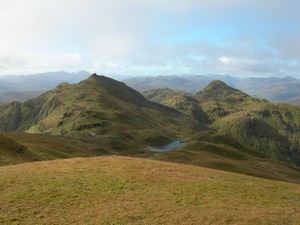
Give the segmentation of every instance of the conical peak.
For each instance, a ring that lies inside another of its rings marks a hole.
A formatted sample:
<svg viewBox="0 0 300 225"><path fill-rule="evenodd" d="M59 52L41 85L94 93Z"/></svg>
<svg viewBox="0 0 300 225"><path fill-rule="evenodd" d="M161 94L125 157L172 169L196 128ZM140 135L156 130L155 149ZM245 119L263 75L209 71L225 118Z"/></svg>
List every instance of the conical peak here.
<svg viewBox="0 0 300 225"><path fill-rule="evenodd" d="M214 80L212 81L206 86L204 90L205 92L213 90L223 90L224 88L229 89L233 89L225 83L219 80Z"/></svg>

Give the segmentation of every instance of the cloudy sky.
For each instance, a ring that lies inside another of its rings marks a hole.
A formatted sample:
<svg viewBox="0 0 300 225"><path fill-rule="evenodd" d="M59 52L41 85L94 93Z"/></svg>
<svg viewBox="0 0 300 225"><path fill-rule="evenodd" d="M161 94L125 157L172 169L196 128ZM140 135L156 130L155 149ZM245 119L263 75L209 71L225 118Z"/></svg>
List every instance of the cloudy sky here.
<svg viewBox="0 0 300 225"><path fill-rule="evenodd" d="M86 70L108 75L121 74L125 75L192 74L229 74L239 76L283 76L290 75L300 78L300 0L294 0L150 0L0 0L0 75L13 74L23 74L61 70L71 71Z"/></svg>

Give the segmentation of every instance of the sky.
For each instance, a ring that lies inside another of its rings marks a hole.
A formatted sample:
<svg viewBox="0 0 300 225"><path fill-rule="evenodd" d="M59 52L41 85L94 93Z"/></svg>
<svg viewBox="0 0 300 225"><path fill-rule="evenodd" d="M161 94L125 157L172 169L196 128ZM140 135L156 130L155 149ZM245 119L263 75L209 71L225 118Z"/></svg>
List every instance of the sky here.
<svg viewBox="0 0 300 225"><path fill-rule="evenodd" d="M0 0L0 75L21 74L28 74L61 70L72 72L83 70L108 75L146 76L154 75L215 74L228 74L242 77L291 76L300 78L300 0L186 0L51 0Z"/></svg>

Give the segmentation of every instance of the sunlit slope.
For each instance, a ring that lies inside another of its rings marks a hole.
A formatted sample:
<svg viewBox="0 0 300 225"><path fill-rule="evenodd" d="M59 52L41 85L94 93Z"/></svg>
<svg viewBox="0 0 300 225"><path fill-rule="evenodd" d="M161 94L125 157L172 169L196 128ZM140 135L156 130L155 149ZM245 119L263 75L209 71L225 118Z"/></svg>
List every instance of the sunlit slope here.
<svg viewBox="0 0 300 225"><path fill-rule="evenodd" d="M28 134L20 132L10 132L8 133L0 133L0 166L8 165L13 164L18 164L26 162L49 160L78 157L85 157L101 155L113 154L112 152L106 149L101 148L95 140L92 144L87 138L79 137L54 136L38 134Z"/></svg>
<svg viewBox="0 0 300 225"><path fill-rule="evenodd" d="M185 145L174 151L163 153L154 153L143 149L151 143L166 143L169 141L163 136L153 136L153 138L138 142L129 142L121 136L105 135L98 137L72 136L55 136L43 134L28 134L20 132L7 132L5 133L0 133L0 143L2 143L0 151L1 156L0 161L0 166L27 162L38 161L62 159L78 157L90 157L108 155L119 155L154 159L173 162L177 162L228 171L271 179L280 180L289 182L300 183L300 171L282 163L271 160L256 150L242 144L227 136L221 135L215 132L203 132L197 133L185 139ZM4 141L8 144L3 145Z"/></svg>
<svg viewBox="0 0 300 225"><path fill-rule="evenodd" d="M0 168L0 186L1 192L0 215L0 222L6 224L12 223L33 224L60 224L69 223L92 224L212 224L277 224L280 220L280 224L299 224L300 213L300 189L299 185L255 178L248 176L184 165L157 161L124 157L100 157L85 159L73 159L24 164L15 166L8 166Z"/></svg>
<svg viewBox="0 0 300 225"><path fill-rule="evenodd" d="M0 133L0 166L5 165L16 164L24 162L28 162L36 160L35 159L34 155L29 152L28 151L27 147L6 136Z"/></svg>
<svg viewBox="0 0 300 225"><path fill-rule="evenodd" d="M222 133L227 134L246 144L250 145L260 150L269 156L273 158L285 161L295 165L300 165L300 111L298 107L294 107L290 105L273 103L260 99L253 98L238 90L232 88L220 81L213 81L201 92L197 93L195 97L198 99L203 110L209 115L212 122L211 126Z"/></svg>
<svg viewBox="0 0 300 225"><path fill-rule="evenodd" d="M271 179L291 182L300 183L300 170L289 166L281 162L269 158L257 150L239 142L229 136L214 132L199 132L189 138L183 146L173 151L153 154L150 158L154 159L187 164L211 168L233 172Z"/></svg>
<svg viewBox="0 0 300 225"><path fill-rule="evenodd" d="M169 90L161 89L144 92L145 96L175 109L192 118L201 121L220 133L228 135L236 139L244 144L252 146L273 159L284 161L294 166L300 166L300 108L286 104L272 103L262 99L254 98L246 94L239 90L233 88L218 80L211 82L204 90L199 92L194 95L190 95Z"/></svg>
<svg viewBox="0 0 300 225"><path fill-rule="evenodd" d="M129 133L129 135L134 135L141 130L147 133L147 130L161 130L162 133L170 136L180 131L192 132L194 130L202 130L208 128L199 121L194 120L173 109L164 106L150 101L145 98L138 92L122 83L106 77L94 74L85 80L73 85L65 83L52 90L47 92L39 97L22 103L13 103L0 107L0 120L1 118L0 130L7 131L26 131L32 133L49 133L57 135L91 134L92 133L100 135L110 133Z"/></svg>

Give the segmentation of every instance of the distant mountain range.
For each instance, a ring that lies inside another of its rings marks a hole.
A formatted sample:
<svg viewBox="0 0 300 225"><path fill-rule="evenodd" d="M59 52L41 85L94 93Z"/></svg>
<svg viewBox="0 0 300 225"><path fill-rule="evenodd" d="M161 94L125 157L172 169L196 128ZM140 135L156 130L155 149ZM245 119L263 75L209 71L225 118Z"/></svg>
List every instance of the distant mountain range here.
<svg viewBox="0 0 300 225"><path fill-rule="evenodd" d="M80 71L76 73L70 73L63 71L59 71L57 72L52 72L36 74L28 75L22 75L0 76L0 105L3 104L16 101L17 102L23 102L29 99L34 98L49 90L54 88L61 83L65 82L72 83L76 83L86 78L90 73L86 71Z"/></svg>
<svg viewBox="0 0 300 225"><path fill-rule="evenodd" d="M14 92L37 91L46 91L52 89L61 83L65 82L72 83L76 83L86 78L90 73L86 71L80 71L76 73L70 73L63 71L59 71L55 72L50 72L37 74L27 75L20 75L0 76L0 92Z"/></svg>
<svg viewBox="0 0 300 225"><path fill-rule="evenodd" d="M170 76L142 77L126 79L124 81L125 76L114 76L115 79L120 80L122 79L127 85L139 91L162 88L169 88L176 91L182 91L194 94L195 93L205 88L212 80L220 80L231 86L244 92L254 97L258 97L272 101L289 103L295 105L300 105L300 80L292 77L276 78L277 77L259 78L239 78L228 75L196 75L174 76ZM28 99L36 97L44 92L54 88L61 83L65 82L73 84L85 79L90 73L86 71L80 71L76 73L70 73L63 71L58 71L56 72L52 72L28 75L6 76L0 76L0 105L8 102L17 101L23 102Z"/></svg>
<svg viewBox="0 0 300 225"><path fill-rule="evenodd" d="M29 99L30 99L34 98L42 94L45 91L26 91L22 92L8 92L0 93L0 105L3 104L13 102L23 102Z"/></svg>
<svg viewBox="0 0 300 225"><path fill-rule="evenodd" d="M142 91L161 88L169 88L176 91L184 91L193 94L201 90L213 80L220 80L231 86L244 92L252 96L278 102L286 102L291 104L300 105L300 80L292 77L276 78L278 77L258 78L238 78L227 75L222 76L220 75L211 75L207 76L201 75L188 75L186 76L168 76L146 77L141 77L124 80L127 85L137 90Z"/></svg>
<svg viewBox="0 0 300 225"><path fill-rule="evenodd" d="M27 75L20 75L0 76L0 105L6 103L16 101L22 102L32 98L36 97L45 92L54 88L60 84L65 82L73 84L85 79L90 73L83 70L81 71L71 73L64 71L51 72L35 74ZM123 79L128 78L127 76L117 75L113 75L114 79L120 80Z"/></svg>

